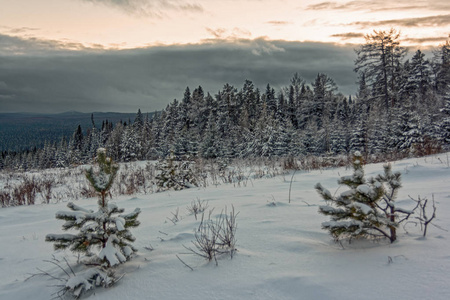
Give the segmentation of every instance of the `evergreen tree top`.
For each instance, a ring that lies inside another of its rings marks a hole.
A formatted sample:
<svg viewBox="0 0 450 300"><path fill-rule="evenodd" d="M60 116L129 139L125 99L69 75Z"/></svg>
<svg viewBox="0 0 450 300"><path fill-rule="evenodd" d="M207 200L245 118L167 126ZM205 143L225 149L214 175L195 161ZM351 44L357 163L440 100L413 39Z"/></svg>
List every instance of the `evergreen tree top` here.
<svg viewBox="0 0 450 300"><path fill-rule="evenodd" d="M339 184L343 184L348 186L352 188L355 188L365 183L366 181L364 177L363 162L363 160L362 155L360 151L355 151L353 157L353 171L354 169L353 175L347 176L342 176L338 181Z"/></svg>
<svg viewBox="0 0 450 300"><path fill-rule="evenodd" d="M96 160L99 168L96 173L92 167L86 171L86 177L93 187L99 194L100 200L103 206L107 205L105 200L106 194L110 189L115 178L119 167L113 161L110 157L107 157L105 148L99 148L97 151L97 156Z"/></svg>

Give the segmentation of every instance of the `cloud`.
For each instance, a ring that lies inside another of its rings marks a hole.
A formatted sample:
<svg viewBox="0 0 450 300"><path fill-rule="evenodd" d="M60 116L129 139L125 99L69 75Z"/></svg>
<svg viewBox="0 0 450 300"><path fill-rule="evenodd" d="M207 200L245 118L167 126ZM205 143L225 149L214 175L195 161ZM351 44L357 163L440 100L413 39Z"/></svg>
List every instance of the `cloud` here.
<svg viewBox="0 0 450 300"><path fill-rule="evenodd" d="M388 3L385 1L351 1L343 3L333 2L323 2L315 4L310 5L306 8L309 10L371 10L369 11L378 10L381 8L389 10L396 9L410 9L423 8L423 6L419 6L415 5L411 6L410 4L403 4L397 0L395 3L390 2L390 5L385 5Z"/></svg>
<svg viewBox="0 0 450 300"><path fill-rule="evenodd" d="M442 37L434 37L416 38L403 38L402 41L407 42L409 42L415 44L431 43L435 44L437 42L445 43L449 38L444 36Z"/></svg>
<svg viewBox="0 0 450 300"><path fill-rule="evenodd" d="M214 29L210 28L206 28L207 32L213 36L213 38L218 39L224 39L226 38L225 35L227 31L225 28L218 28Z"/></svg>
<svg viewBox="0 0 450 300"><path fill-rule="evenodd" d="M252 42L252 53L255 55L260 56L266 54L270 54L268 55L278 52L283 52L287 51L283 48L284 47L278 46L274 43L263 38L260 38L253 41Z"/></svg>
<svg viewBox="0 0 450 300"><path fill-rule="evenodd" d="M0 26L0 29L7 34L26 34L30 32L34 32L40 30L39 28L25 27L15 27L17 28L6 26Z"/></svg>
<svg viewBox="0 0 450 300"><path fill-rule="evenodd" d="M239 41L237 40L247 37L245 38L250 38L252 34L251 33L251 32L245 29L236 27L230 30L229 30L225 28L218 28L214 29L206 27L206 31L211 35L212 35L212 39L204 39L203 42L213 43L218 41L222 42L229 41Z"/></svg>
<svg viewBox="0 0 450 300"><path fill-rule="evenodd" d="M183 0L80 0L78 1L89 2L94 4L98 4L114 8L136 16L145 17L161 17L165 16L165 11L170 10L182 11L189 13L194 13L203 12L203 7L200 5L195 3L187 2Z"/></svg>
<svg viewBox="0 0 450 300"><path fill-rule="evenodd" d="M409 0L398 0L394 2L390 0L381 0L377 1L369 0L361 0L357 1L349 1L344 3L340 3L333 1L326 2L322 2L315 4L307 6L307 10L335 10L364 11L380 11L395 10L399 11L410 10L422 10L424 9L441 11L450 9L450 5L447 0L438 0L416 1L413 2Z"/></svg>
<svg viewBox="0 0 450 300"><path fill-rule="evenodd" d="M29 54L0 56L0 96L0 105L2 112L30 111L37 112L60 112L74 110L86 112L107 111L136 112L139 108L145 111L161 110L175 98L181 99L187 85L192 89L201 85L205 91L215 95L226 82L240 89L246 79L251 80L258 87L263 90L268 83L278 91L283 87L288 85L294 73L298 72L308 82L312 82L319 72L326 73L338 83L341 92L354 95L356 75L353 71L354 52L352 47L321 43L273 41L260 38L252 40L241 39L237 42L222 41L218 40L203 44L153 47L141 49L114 51L97 51L86 50L78 51L76 55L71 51L62 49L45 53L33 50ZM34 50L40 46L29 47Z"/></svg>
<svg viewBox="0 0 450 300"><path fill-rule="evenodd" d="M58 55L59 52L62 55L68 55L71 51L75 56L80 51L100 51L104 50L103 45L93 44L86 46L84 44L69 40L54 40L40 39L36 37L30 37L28 38L5 35L0 33L0 55L32 55L36 56Z"/></svg>
<svg viewBox="0 0 450 300"><path fill-rule="evenodd" d="M219 28L214 30L208 27L207 30L214 38L210 39L205 39L201 41L205 44L223 44L221 45L230 44L228 45L234 44L244 48L247 47L250 52L255 55L259 56L265 54L271 54L275 52L283 52L286 50L281 47L279 47L270 41L265 37L261 37L254 39L248 39L251 37L251 33L243 29L238 28L234 28L231 32L223 28Z"/></svg>
<svg viewBox="0 0 450 300"><path fill-rule="evenodd" d="M340 7L337 2L320 2L322 3L313 4L308 6L307 9L310 10L322 10L337 9L341 9L338 7Z"/></svg>
<svg viewBox="0 0 450 300"><path fill-rule="evenodd" d="M294 23L286 21L272 20L274 21L269 21L265 23L275 26L283 26L292 24Z"/></svg>
<svg viewBox="0 0 450 300"><path fill-rule="evenodd" d="M341 39L342 40L357 39L363 38L364 36L364 34L363 33L353 32L349 32L345 33L335 34L331 35L331 37L337 37Z"/></svg>
<svg viewBox="0 0 450 300"><path fill-rule="evenodd" d="M377 26L392 26L415 27L441 27L450 25L450 14L446 15L441 15L413 18L396 19L377 21L360 21L347 24L346 25L358 26L361 28L365 28Z"/></svg>

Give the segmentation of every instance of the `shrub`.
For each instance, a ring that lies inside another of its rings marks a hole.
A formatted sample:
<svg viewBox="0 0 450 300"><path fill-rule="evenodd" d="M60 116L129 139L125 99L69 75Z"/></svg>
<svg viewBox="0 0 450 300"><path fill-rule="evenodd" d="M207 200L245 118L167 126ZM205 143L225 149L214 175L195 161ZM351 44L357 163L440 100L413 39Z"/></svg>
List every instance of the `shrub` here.
<svg viewBox="0 0 450 300"><path fill-rule="evenodd" d="M211 214L213 210L210 210L209 215L207 220L204 219L204 211L202 214L202 219L198 229L195 233L195 241L192 242L196 249L186 247L190 252L206 259L210 261L214 259L217 266L217 256L223 254L230 254L231 258L232 258L236 250L235 246L236 242L236 233L237 227L236 218L239 213L236 213L232 205L232 209L228 215L227 209L217 216L215 220L211 220Z"/></svg>

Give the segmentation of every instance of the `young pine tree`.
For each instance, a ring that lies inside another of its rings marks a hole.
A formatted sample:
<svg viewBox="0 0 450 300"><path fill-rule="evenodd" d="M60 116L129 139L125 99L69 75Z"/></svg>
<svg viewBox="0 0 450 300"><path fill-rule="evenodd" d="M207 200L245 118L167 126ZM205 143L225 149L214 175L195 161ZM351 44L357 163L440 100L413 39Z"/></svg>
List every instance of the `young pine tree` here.
<svg viewBox="0 0 450 300"><path fill-rule="evenodd" d="M169 156L164 160L160 161L156 166L157 174L155 178L158 191L170 190L171 189L176 190L180 190L188 188L195 186L198 186L193 170L193 163L190 161L177 161L175 155L173 151L171 151Z"/></svg>
<svg viewBox="0 0 450 300"><path fill-rule="evenodd" d="M377 203L382 198L384 191L383 186L379 182L369 181L365 179L362 165L363 161L361 153L356 151L353 158L353 175L340 177L338 184L345 185L350 188L336 197L332 196L329 190L325 189L319 182L315 187L324 200L331 202L332 205L319 206L319 213L332 217L330 221L322 223L322 227L328 230L335 240L339 240L342 238L355 238L364 237L372 235L374 230L382 225L380 218L385 217L376 210Z"/></svg>
<svg viewBox="0 0 450 300"><path fill-rule="evenodd" d="M401 187L401 174L398 172L392 172L390 164L384 165L384 174L368 180L364 178L361 153L358 151L354 153L353 166L354 172L352 176L344 176L339 179L338 183L349 187L350 189L335 197L319 183L315 187L324 200L331 202L332 206L330 205L320 206L319 213L330 216L332 220L322 223L322 227L330 232L336 241L345 238L376 237L385 237L389 239L392 244L397 238L397 234L396 230L400 223L408 219L410 215L414 213L415 208L412 210L407 210L396 206L395 199L398 191Z"/></svg>
<svg viewBox="0 0 450 300"><path fill-rule="evenodd" d="M107 201L107 196L118 171L118 167L110 158L106 156L106 149L100 148L97 152L97 159L98 169L94 171L92 167L86 172L86 177L99 196L97 212L85 209L71 202L67 205L72 211L60 211L56 213L56 218L67 222L62 226L64 230L74 229L80 231L76 234L48 234L45 241L54 242L54 249L69 249L74 252L79 252L87 254L92 254L92 250L97 250L97 257L105 267L110 267L124 262L131 257L132 253L138 250L131 245L135 238L128 229L132 227L136 227L140 224L137 218L140 212L139 208L128 214L122 214L125 210Z"/></svg>

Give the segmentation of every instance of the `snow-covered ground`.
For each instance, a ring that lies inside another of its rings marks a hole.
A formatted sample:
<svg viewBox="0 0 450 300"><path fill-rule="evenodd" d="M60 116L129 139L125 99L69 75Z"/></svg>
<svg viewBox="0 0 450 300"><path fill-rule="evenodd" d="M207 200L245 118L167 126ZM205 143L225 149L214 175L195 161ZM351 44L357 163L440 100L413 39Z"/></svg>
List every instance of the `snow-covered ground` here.
<svg viewBox="0 0 450 300"><path fill-rule="evenodd" d="M135 245L139 250L132 260L116 268L117 274L126 274L117 284L107 289L97 288L89 299L292 299L448 299L450 292L450 216L450 171L447 154L422 158L407 159L393 163L393 171L401 171L403 185L396 202L407 209L414 205L408 196L436 199L437 217L434 223L441 229L430 225L426 239L421 238L420 226L410 223L399 229L399 240L392 245L387 241L355 241L351 243L336 244L327 232L321 229L321 223L329 219L318 213L318 206L324 203L313 187L318 181L333 193L337 190L342 193L344 187L338 188L337 180L341 175L352 174L352 170L344 168L295 173L289 204L290 175L250 181L246 186L223 185L146 195L124 196L111 200L130 213L136 207L141 207L140 226L131 230L137 238ZM0 210L0 299L50 299L60 283L45 276L30 276L43 270L55 275L61 273L56 266L44 261L64 257L74 264L78 258L69 251L54 252L52 243L44 242L47 233L61 233L62 222L54 218L56 211L66 210L66 202L55 204L5 208ZM232 204L237 212L237 253L232 259L228 256L221 257L216 264L189 253L183 246L191 247L195 229L200 223L185 209L196 198L208 201L213 217ZM365 166L366 175L372 176L383 172L382 163ZM96 209L97 199L77 200L76 205ZM178 207L180 220L175 225L171 220ZM195 270L193 271L182 264L176 255Z"/></svg>

